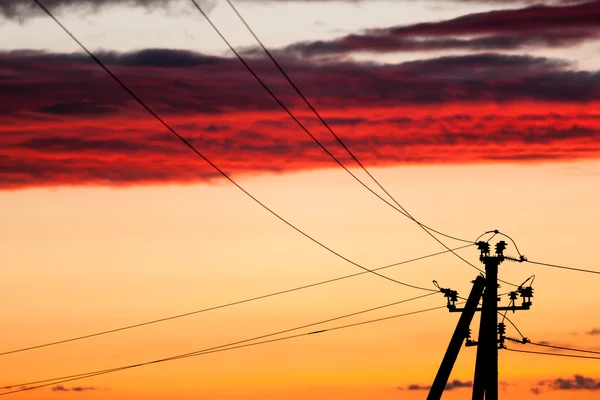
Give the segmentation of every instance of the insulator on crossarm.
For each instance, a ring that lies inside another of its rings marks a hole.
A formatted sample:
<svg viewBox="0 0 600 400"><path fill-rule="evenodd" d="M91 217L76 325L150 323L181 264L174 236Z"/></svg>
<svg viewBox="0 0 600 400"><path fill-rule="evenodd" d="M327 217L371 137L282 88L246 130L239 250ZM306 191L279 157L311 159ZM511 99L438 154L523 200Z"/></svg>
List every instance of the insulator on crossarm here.
<svg viewBox="0 0 600 400"><path fill-rule="evenodd" d="M500 256L504 255L503 254L503 252L506 248L507 243L504 241L499 241L495 246L496 254Z"/></svg>
<svg viewBox="0 0 600 400"><path fill-rule="evenodd" d="M490 251L490 247L489 243L481 241L477 243L478 249L481 251L482 255L489 255Z"/></svg>
<svg viewBox="0 0 600 400"><path fill-rule="evenodd" d="M518 291L523 299L523 306L529 306L533 303L531 303L531 299L533 296L533 288L530 286L526 287L523 287L518 289Z"/></svg>
<svg viewBox="0 0 600 400"><path fill-rule="evenodd" d="M506 325L503 323L499 323L498 326L498 333L503 337L506 332Z"/></svg>

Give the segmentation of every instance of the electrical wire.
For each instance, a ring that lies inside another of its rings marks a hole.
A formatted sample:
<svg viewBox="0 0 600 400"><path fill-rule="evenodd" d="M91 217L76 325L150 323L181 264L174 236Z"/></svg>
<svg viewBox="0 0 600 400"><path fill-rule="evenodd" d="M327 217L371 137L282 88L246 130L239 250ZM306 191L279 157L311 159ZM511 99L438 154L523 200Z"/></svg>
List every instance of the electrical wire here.
<svg viewBox="0 0 600 400"><path fill-rule="evenodd" d="M434 295L435 293L429 293L427 294L407 299L360 311L308 324L289 329L238 341L202 350L198 352L212 351L218 349L237 345L287 333L330 322L382 309ZM23 383L2 387L0 389L8 389L23 386L29 386L35 384L76 377L112 370L116 368L112 368L108 370L95 371L81 374L66 376L38 381ZM199 353L197 352L185 353L184 355ZM184 357L180 355L175 357Z"/></svg>
<svg viewBox="0 0 600 400"><path fill-rule="evenodd" d="M182 136L153 110L139 97L98 58L61 23L51 12L51 11L42 4L41 0L34 0L46 14L56 22L62 30L66 33L104 70L137 102L179 140L212 167L221 175L268 212L290 227L316 244L340 258L353 265L380 277L398 284L420 290L434 292L438 291L405 283L373 271L347 258L306 233L278 214L251 194L214 163L210 160L186 139Z"/></svg>
<svg viewBox="0 0 600 400"><path fill-rule="evenodd" d="M197 351L151 361L114 368L73 375L27 383L5 386L5 388L10 388L19 387L19 389L1 393L0 396L31 390L90 377L107 374L129 369L181 359L193 357L259 345L287 340L295 338L340 330L389 320L401 317L418 314L441 309L446 308L446 306L439 306L406 313L399 314L335 327L326 329L255 342L255 340L268 337L295 330L300 329L353 315L357 315L358 313L318 322L300 327L227 344ZM35 386L30 386L39 383L43 383ZM421 298L429 295L419 296Z"/></svg>
<svg viewBox="0 0 600 400"><path fill-rule="evenodd" d="M590 270L571 267L564 266L560 265L546 263L527 260L523 260L526 262L532 264L549 267L562 269L575 271L588 273L595 274L599 274L600 276L600 271Z"/></svg>
<svg viewBox="0 0 600 400"><path fill-rule="evenodd" d="M382 198L376 193L372 192L394 209L423 227L440 235L454 240L469 243L473 242L450 235L449 235L434 229L416 220L383 186L368 170L338 135L334 131L287 73L281 65L256 34L235 6L231 0L226 0L230 7L269 58L292 87L321 123L357 164L390 199L396 204L397 208ZM341 165L340 161L328 151L324 147L313 135L309 134L313 140L329 154L337 163ZM350 174L364 186L366 185L354 175ZM190 0L195 3L197 8L200 8L195 0ZM248 68L253 75L257 75L249 67ZM231 50L237 53L232 46L229 46ZM242 56L235 54L240 58ZM345 168L348 173L350 171Z"/></svg>
<svg viewBox="0 0 600 400"><path fill-rule="evenodd" d="M198 314L251 302L314 287L339 281L363 275L370 272L364 271L357 273L317 282L293 288L267 294L224 304L158 319L143 322L90 334L47 343L38 345L21 348L3 352L0 353L1 356L43 348L67 343L91 338L145 326L168 321ZM410 263L439 255L448 253L448 250L439 252L391 264L373 269L375 271L386 269L393 267ZM454 248L455 251L469 247L473 244Z"/></svg>
<svg viewBox="0 0 600 400"><path fill-rule="evenodd" d="M522 259L523 256L521 252L520 252L516 243L510 236L502 232L498 231L495 231L499 234L507 238L512 242L515 247L516 250L518 254Z"/></svg>
<svg viewBox="0 0 600 400"><path fill-rule="evenodd" d="M524 353L532 354L545 355L552 356L565 357L574 358L593 359L600 360L600 357L587 356L579 355L564 354L558 353L540 352L536 351L522 350L507 348L505 346L504 350L508 350L508 351Z"/></svg>
<svg viewBox="0 0 600 400"><path fill-rule="evenodd" d="M322 123L340 144L357 163L367 174L392 200L400 208L397 208L371 189L353 174L304 127L272 92L241 56L218 29L199 5L196 0L190 0L211 26L228 46L235 55L278 103L325 152L355 179L372 193L390 206L410 219L423 229L423 230L446 249L450 251L450 248L438 238L430 232L433 231L447 237L469 243L470 241L447 235L426 226L417 220L391 196L350 150L336 134L303 94L275 58L258 37L230 0L226 0L230 6L262 48L290 84ZM481 272L485 272L453 251L452 253L458 258L473 268ZM514 285L506 281L506 284Z"/></svg>
<svg viewBox="0 0 600 400"><path fill-rule="evenodd" d="M500 232L497 230L491 230L483 233L477 237L477 239L473 242L478 243L481 238L487 234L493 233L494 235L489 238L488 241L488 242Z"/></svg>
<svg viewBox="0 0 600 400"><path fill-rule="evenodd" d="M589 350L585 349L581 349L563 346L552 345L547 343L538 342L534 342L525 337L517 327L514 323L507 318L511 324L521 336L522 340L518 340L508 337L506 339L520 344L527 345L532 345L542 347L568 351L579 352L593 354L600 354L600 351ZM532 352L535 354L547 354L542 352ZM563 354L556 354L563 356L570 356ZM557 353L546 353L550 355Z"/></svg>
<svg viewBox="0 0 600 400"><path fill-rule="evenodd" d="M510 323L512 327L516 330L523 340L527 340L519 329L513 321L509 318L505 316L504 318Z"/></svg>
<svg viewBox="0 0 600 400"><path fill-rule="evenodd" d="M594 354L600 354L600 351L587 350L581 349L572 348L547 344L537 342L527 341L528 344L531 344L537 346L551 348L561 350L580 352Z"/></svg>

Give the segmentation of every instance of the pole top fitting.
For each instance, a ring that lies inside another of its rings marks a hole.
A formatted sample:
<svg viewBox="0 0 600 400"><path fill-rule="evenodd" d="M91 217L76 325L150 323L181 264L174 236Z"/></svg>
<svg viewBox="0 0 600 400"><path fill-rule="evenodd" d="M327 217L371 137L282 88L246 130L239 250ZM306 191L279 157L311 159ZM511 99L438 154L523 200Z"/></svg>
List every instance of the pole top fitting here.
<svg viewBox="0 0 600 400"><path fill-rule="evenodd" d="M496 254L499 256L503 256L503 252L506 248L507 244L505 241L499 241L495 246Z"/></svg>
<svg viewBox="0 0 600 400"><path fill-rule="evenodd" d="M481 252L481 255L484 256L489 255L490 251L490 244L486 242L483 241L479 241L477 244L478 248Z"/></svg>

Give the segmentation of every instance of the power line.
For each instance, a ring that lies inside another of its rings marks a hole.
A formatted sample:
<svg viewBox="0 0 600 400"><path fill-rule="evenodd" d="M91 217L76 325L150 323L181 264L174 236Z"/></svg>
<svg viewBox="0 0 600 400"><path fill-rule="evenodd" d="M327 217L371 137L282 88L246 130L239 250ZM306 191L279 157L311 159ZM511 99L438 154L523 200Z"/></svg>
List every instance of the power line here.
<svg viewBox="0 0 600 400"><path fill-rule="evenodd" d="M388 202L371 189L353 174L309 132L301 124L301 126L317 144L353 177L366 188L387 204L420 226L424 231L445 248L451 251L449 247L438 238L429 231L431 231L455 240L471 243L471 241L462 239L448 235L427 226L417 220L403 207L399 203L379 182L367 169L347 146L318 112L285 71L280 64L258 37L230 0L226 0L235 13L274 64L297 93L320 121L337 141L365 172L384 192L399 208ZM238 58L255 77L272 95L280 105L282 104L272 93L266 86L258 76L233 47L224 37L198 4L196 0L191 0L196 7ZM483 271L456 253L451 252L458 258L478 271L483 272ZM284 107L290 116L292 114Z"/></svg>
<svg viewBox="0 0 600 400"><path fill-rule="evenodd" d="M179 140L212 167L221 175L254 201L274 216L299 233L321 247L347 262L373 274L385 279L401 285L425 291L438 292L435 290L421 287L405 283L373 271L351 260L332 249L298 228L290 222L278 214L251 194L208 158L166 122L126 85L97 57L80 41L42 4L41 0L34 0L46 14L56 22L62 30L70 36L91 58L115 80L126 92Z"/></svg>
<svg viewBox="0 0 600 400"><path fill-rule="evenodd" d="M405 313L349 324L326 329L255 342L257 340L332 321L391 306L399 303L398 302L342 316L282 331L210 348L151 361L114 368L67 376L7 386L3 387L6 389L15 387L19 387L19 389L1 393L0 396L11 394L23 391L32 390L40 388L90 377L112 373L124 370L181 359L193 357L259 345L287 340L299 337L340 330L389 320L405 316L413 315L446 308L446 306L441 306ZM432 295L431 293L402 301L407 302ZM42 384L35 386L30 386L38 383Z"/></svg>
<svg viewBox="0 0 600 400"><path fill-rule="evenodd" d="M373 181L396 205L399 209L386 201L386 203L399 212L423 227L440 235L454 240L469 243L473 243L469 240L467 240L443 233L417 221L383 186L367 169L338 135L334 131L290 77L285 70L260 39L237 9L231 0L226 0L229 5L237 16L280 72L292 87L323 125L351 157ZM342 163L329 152L327 152L338 164ZM323 147L315 137L310 135L316 142ZM199 8L195 0L192 0L196 5ZM351 175L356 179L359 180L355 175ZM232 46L229 47L233 50ZM385 200L380 197L381 200Z"/></svg>
<svg viewBox="0 0 600 400"><path fill-rule="evenodd" d="M507 318L507 319L512 325L523 339L519 340L508 337L506 339L513 342L525 345L529 344L536 346L561 350L579 352L593 354L600 354L600 351L589 350L585 349L581 349L563 346L552 345L548 343L534 342L524 336L515 324ZM540 351L539 354L547 354ZM559 354L557 355L568 356L563 354ZM551 355L556 353L546 353Z"/></svg>
<svg viewBox="0 0 600 400"><path fill-rule="evenodd" d="M593 359L600 360L600 357L587 356L579 355L564 354L558 353L540 352L536 351L522 350L507 348L505 346L504 350L508 350L508 351L524 353L533 354L543 355L554 356L563 357L574 358Z"/></svg>
<svg viewBox="0 0 600 400"><path fill-rule="evenodd" d="M277 332L238 341L222 345L199 351L200 352L204 352L236 345L282 334L334 321L382 309L434 295L435 293L429 293L427 294L407 299L360 311L316 322ZM9 389L14 387L27 386L40 383L70 378L92 374L105 371L113 370L116 368L110 368L112 369L90 372L81 374L66 376L38 381L24 383L2 387L0 389ZM190 353L185 353L185 355L198 353L198 351Z"/></svg>
<svg viewBox="0 0 600 400"><path fill-rule="evenodd" d="M532 264L549 267L562 269L575 271L588 273L595 274L600 274L600 271L590 270L571 267L564 266L560 265L546 263L527 260L523 260L526 262Z"/></svg>
<svg viewBox="0 0 600 400"><path fill-rule="evenodd" d="M497 233L509 239L513 244L514 245L517 252L520 257L523 258L523 256L521 252L520 252L516 243L510 236L504 233L499 231L495 231L495 233Z"/></svg>
<svg viewBox="0 0 600 400"><path fill-rule="evenodd" d="M594 354L600 354L600 351L586 350L582 349L570 348L571 347L558 346L547 344L536 342L527 341L528 344L531 344L537 346L551 348L561 350L580 352Z"/></svg>
<svg viewBox="0 0 600 400"><path fill-rule="evenodd" d="M224 304L180 314L121 327L81 336L74 337L62 340L7 351L0 353L1 356L43 348L91 338L127 330L181 318L229 307L277 296L330 283L355 277L370 273L367 271L357 273L317 282L293 288L267 294ZM391 264L374 269L371 271L377 271L421 260L443 254L448 253L448 250L439 252ZM455 248L454 251L473 246L471 244Z"/></svg>

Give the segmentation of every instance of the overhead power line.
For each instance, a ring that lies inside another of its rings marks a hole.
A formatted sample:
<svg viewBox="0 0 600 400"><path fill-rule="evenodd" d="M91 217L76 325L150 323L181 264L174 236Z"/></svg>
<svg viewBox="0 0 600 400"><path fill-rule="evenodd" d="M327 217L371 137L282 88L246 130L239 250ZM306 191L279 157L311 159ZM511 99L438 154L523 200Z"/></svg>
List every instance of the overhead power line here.
<svg viewBox="0 0 600 400"><path fill-rule="evenodd" d="M523 350L508 348L505 347L504 350L515 352L533 354L541 355L554 356L561 357L574 358L591 359L600 360L600 357L588 356L579 355L567 354L558 353L542 352L535 351Z"/></svg>
<svg viewBox="0 0 600 400"><path fill-rule="evenodd" d="M580 272L582 272L594 274L600 274L600 271L590 270L571 267L559 265L540 262L527 260L523 260L526 262L532 264L543 266L568 270Z"/></svg>
<svg viewBox="0 0 600 400"><path fill-rule="evenodd" d="M383 186L368 170L364 165L338 135L334 131L313 105L303 93L281 65L260 39L235 6L231 0L226 0L229 5L237 16L257 42L265 53L292 87L322 124L357 164L371 179L395 204L398 208L386 201L387 204L408 218L425 228L440 235L454 240L469 243L473 243L469 240L467 240L443 233L428 226L415 219ZM335 156L325 149L325 148L312 134L311 136L338 164L342 164ZM352 174L354 178L364 185L365 184ZM196 1L192 0L198 8L200 8ZM232 46L229 46L231 50L237 53ZM373 193L384 201L377 193ZM251 68L248 69L255 75ZM243 57L239 56L240 60Z"/></svg>
<svg viewBox="0 0 600 400"><path fill-rule="evenodd" d="M431 229L415 219L390 195L368 171L364 166L326 122L302 93L289 76L273 56L247 23L231 2L227 0L229 4L237 15L280 71L317 117L326 127L335 138L359 165L381 188L393 201L397 204L398 208L379 195L357 177L318 140L292 113L264 82L236 50L220 31L208 16L202 9L196 0L190 0L196 8L239 60L261 85L298 125L306 133L338 164L358 182L372 193L397 211L401 213L421 227L424 231L445 248L450 251L458 258L473 268L483 273L483 270L451 250L446 244L430 232ZM437 233L456 240L471 243L470 241L450 236L434 230ZM518 286L505 281L501 281L510 285Z"/></svg>
<svg viewBox="0 0 600 400"><path fill-rule="evenodd" d="M514 327L521 337L521 339L516 339L509 337L505 337L506 340L517 343L523 345L531 345L541 347L554 349L559 350L576 352L592 354L596 354L600 355L600 351L576 348L571 347L554 345L547 343L540 342L536 342L532 341L524 336L514 323L507 318L512 325ZM585 358L592 359L600 359L600 357L594 357L586 356L574 355L559 353L554 353L531 351L526 350L508 349L507 350L526 353L546 355L551 355L563 357Z"/></svg>
<svg viewBox="0 0 600 400"><path fill-rule="evenodd" d="M587 350L560 346L553 345L537 342L527 341L527 344L529 344L542 347L551 348L561 350L580 352L594 354L600 354L600 351Z"/></svg>
<svg viewBox="0 0 600 400"><path fill-rule="evenodd" d="M394 283L420 290L432 292L438 291L405 283L373 271L353 261L332 249L303 231L278 214L251 194L219 167L202 153L186 139L181 135L153 110L139 97L78 39L55 17L49 9L42 4L41 0L34 0L45 13L67 34L108 74L138 103L170 132L186 146L218 172L222 176L230 182L255 202L278 219L305 237L326 250L349 263L355 266Z"/></svg>
<svg viewBox="0 0 600 400"><path fill-rule="evenodd" d="M220 352L287 340L295 338L340 330L389 320L401 317L418 314L445 308L447 306L434 307L360 322L304 333L297 334L273 339L257 341L265 338L274 336L337 320L387 307L398 304L402 302L407 302L432 295L434 294L427 294L398 302L329 319L273 333L209 348L151 361L79 374L6 386L2 389L20 388L9 392L0 393L0 396L26 391L101 375L112 373L144 366Z"/></svg>
<svg viewBox="0 0 600 400"><path fill-rule="evenodd" d="M123 331L182 318L202 313L216 310L264 299L298 291L347 279L370 273L367 271L357 273L317 282L293 288L267 294L224 304L158 319L152 320L94 333L42 344L1 352L1 356L43 348L91 338ZM448 250L439 252L395 263L373 269L372 272L410 263L448 253ZM452 249L457 251L474 245L466 245Z"/></svg>

